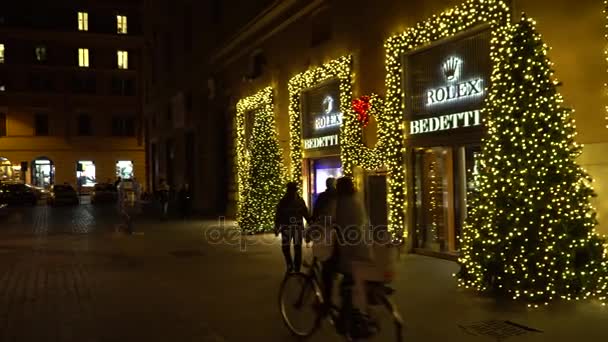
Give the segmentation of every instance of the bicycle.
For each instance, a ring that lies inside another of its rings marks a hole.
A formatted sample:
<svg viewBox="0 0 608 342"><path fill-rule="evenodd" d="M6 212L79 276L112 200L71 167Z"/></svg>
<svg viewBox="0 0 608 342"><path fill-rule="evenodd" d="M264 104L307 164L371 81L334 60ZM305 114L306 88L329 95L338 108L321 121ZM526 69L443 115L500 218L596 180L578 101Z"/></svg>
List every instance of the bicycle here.
<svg viewBox="0 0 608 342"><path fill-rule="evenodd" d="M281 284L279 294L279 307L285 324L292 334L300 338L307 338L314 334L320 327L323 318L327 317L339 333L337 325L333 323L338 321L340 310L339 306L333 305L329 306L329 310L323 312L322 308L325 301L323 297L320 264L314 257L311 265L304 261L303 266L309 272L290 273L286 275ZM369 305L375 306L382 305L392 317L395 330L395 337L397 342L403 341L403 320L396 307L390 297L395 291L383 282L367 282L366 287ZM297 320L296 314L303 314L308 321L301 326ZM347 331L344 335L348 341L353 339Z"/></svg>

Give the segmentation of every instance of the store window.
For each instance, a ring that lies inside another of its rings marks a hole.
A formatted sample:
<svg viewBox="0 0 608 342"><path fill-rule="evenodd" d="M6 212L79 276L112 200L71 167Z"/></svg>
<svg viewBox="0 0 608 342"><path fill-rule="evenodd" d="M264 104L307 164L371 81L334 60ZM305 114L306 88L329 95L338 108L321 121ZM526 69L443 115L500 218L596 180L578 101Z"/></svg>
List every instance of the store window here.
<svg viewBox="0 0 608 342"><path fill-rule="evenodd" d="M94 161L78 161L76 167L76 172L77 184L78 188L89 187L93 187L96 183L96 169Z"/></svg>
<svg viewBox="0 0 608 342"><path fill-rule="evenodd" d="M316 203L317 196L327 189L326 182L328 178L334 178L336 179L343 176L342 164L339 157L327 157L323 158L310 160L310 166L311 172L309 185L311 194L312 203Z"/></svg>
<svg viewBox="0 0 608 342"><path fill-rule="evenodd" d="M45 157L41 157L36 159L32 163L32 185L40 187L47 188L54 184L54 179L55 169L53 161Z"/></svg>
<svg viewBox="0 0 608 342"><path fill-rule="evenodd" d="M89 67L89 49L85 48L79 48L78 51L78 62L80 67Z"/></svg>
<svg viewBox="0 0 608 342"><path fill-rule="evenodd" d="M132 179L134 176L134 166L132 161L123 160L116 162L116 177L120 177L122 179Z"/></svg>
<svg viewBox="0 0 608 342"><path fill-rule="evenodd" d="M469 211L470 198L476 190L478 156L484 131L482 112L483 103L490 80L491 63L490 58L490 30L478 29L434 45L416 50L404 55L405 73L404 93L409 95L406 99L405 113L407 136L406 142L411 157L408 168L413 176L413 182L410 186L413 196L411 219L415 247L421 251L444 253L458 253L460 249L460 240Z"/></svg>
<svg viewBox="0 0 608 342"><path fill-rule="evenodd" d="M0 63L5 63L5 45L2 43L0 43Z"/></svg>
<svg viewBox="0 0 608 342"><path fill-rule="evenodd" d="M337 178L342 176L342 168L339 145L339 134L342 123L342 114L340 110L340 92L338 80L332 79L306 91L302 97L302 129L304 164L303 175L305 179L304 186L305 200L312 207L316 201L318 195L326 189L326 180L330 177Z"/></svg>
<svg viewBox="0 0 608 342"><path fill-rule="evenodd" d="M117 33L120 34L127 34L127 16L123 15L118 15L116 16L117 22Z"/></svg>
<svg viewBox="0 0 608 342"><path fill-rule="evenodd" d="M456 236L450 236L450 224L449 218L450 198L453 194L451 181L453 173L451 148L442 147L416 149L415 153L414 184L416 211L415 226L417 247L432 250L438 252L446 252L450 250L449 246Z"/></svg>
<svg viewBox="0 0 608 342"><path fill-rule="evenodd" d="M13 174L14 174L12 165L10 161L6 158L2 157L0 157L0 182L5 181L9 181L13 180Z"/></svg>
<svg viewBox="0 0 608 342"><path fill-rule="evenodd" d="M88 13L86 12L78 12L77 16L78 22L78 30L81 31L88 31Z"/></svg>

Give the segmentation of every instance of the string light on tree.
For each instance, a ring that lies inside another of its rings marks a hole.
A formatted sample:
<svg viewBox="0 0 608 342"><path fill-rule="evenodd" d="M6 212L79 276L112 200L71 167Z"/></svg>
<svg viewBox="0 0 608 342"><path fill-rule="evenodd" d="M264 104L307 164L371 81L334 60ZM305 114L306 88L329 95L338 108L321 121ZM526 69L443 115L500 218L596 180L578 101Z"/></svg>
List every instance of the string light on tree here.
<svg viewBox="0 0 608 342"><path fill-rule="evenodd" d="M604 0L604 5L603 12L606 20L605 23L605 38L608 43L608 0ZM606 123L606 128L608 128L608 106L605 107L606 111L606 115L605 117L607 122ZM607 47L604 51L606 62L608 62L608 49ZM605 83L604 86L608 88L608 84Z"/></svg>
<svg viewBox="0 0 608 342"><path fill-rule="evenodd" d="M464 231L460 261L462 268L458 276L460 285L482 291L496 291L526 301L535 307L559 299L573 300L595 298L606 303L608 291L608 258L605 248L606 241L595 232L596 214L590 202L594 194L589 175L575 162L582 149L574 140L576 133L572 111L562 106L563 100L557 90L558 82L553 79L552 64L547 57L547 47L535 29L534 21L525 17L517 24L502 27L494 38L492 85L485 103L488 133L483 143L477 180L478 189L471 199L471 208Z"/></svg>
<svg viewBox="0 0 608 342"><path fill-rule="evenodd" d="M275 125L273 98L273 91L272 87L267 87L256 94L241 100L237 104L236 122L237 126L237 179L239 192L237 221L241 230L248 233L255 233L273 230L275 208L283 193L284 173L283 163ZM246 125L253 125L250 136L246 137ZM248 113L252 113L253 122L247 122L245 117ZM249 138L249 146L245 145Z"/></svg>

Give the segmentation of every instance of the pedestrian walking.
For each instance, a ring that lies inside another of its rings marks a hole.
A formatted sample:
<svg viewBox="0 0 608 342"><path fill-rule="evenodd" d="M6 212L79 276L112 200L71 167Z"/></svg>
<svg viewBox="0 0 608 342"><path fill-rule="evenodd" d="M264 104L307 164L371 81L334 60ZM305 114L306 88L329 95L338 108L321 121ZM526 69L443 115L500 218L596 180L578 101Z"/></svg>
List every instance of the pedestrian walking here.
<svg viewBox="0 0 608 342"><path fill-rule="evenodd" d="M139 204L141 193L141 187L134 177L132 180L122 180L118 186L118 193L120 214L123 220L123 227L129 235L134 233L134 222L136 217L139 213Z"/></svg>
<svg viewBox="0 0 608 342"><path fill-rule="evenodd" d="M118 190L118 187L122 180L122 178L121 177L117 177L116 181L114 183L114 189L117 190Z"/></svg>
<svg viewBox="0 0 608 342"><path fill-rule="evenodd" d="M304 219L310 224L311 219L305 203L298 193L297 183L293 182L289 182L286 188L286 192L278 204L275 217L275 236L281 233L282 243L282 251L286 262L287 272L299 272L302 260L302 245L304 229ZM292 260L291 249L292 242L294 249L294 257Z"/></svg>
<svg viewBox="0 0 608 342"><path fill-rule="evenodd" d="M189 184L185 183L182 187L179 192L179 203L180 209L182 216L182 218L186 218L190 216L192 205L192 196Z"/></svg>
<svg viewBox="0 0 608 342"><path fill-rule="evenodd" d="M165 180L166 179L162 179L161 178L160 183L158 190L159 200L161 207L161 219L164 220L168 218L168 211L170 192L170 187Z"/></svg>

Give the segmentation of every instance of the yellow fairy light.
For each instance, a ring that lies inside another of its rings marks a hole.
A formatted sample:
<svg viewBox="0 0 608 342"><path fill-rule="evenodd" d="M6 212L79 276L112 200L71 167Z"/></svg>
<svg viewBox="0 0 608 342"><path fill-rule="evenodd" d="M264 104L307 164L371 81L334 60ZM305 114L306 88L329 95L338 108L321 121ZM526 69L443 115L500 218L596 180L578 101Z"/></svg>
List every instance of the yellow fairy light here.
<svg viewBox="0 0 608 342"><path fill-rule="evenodd" d="M237 151L236 155L238 195L237 220L241 229L251 233L271 230L273 225L274 211L283 190L282 185L284 177L281 154L278 142L275 125L273 95L273 87L267 87L255 94L239 101L236 106L236 128L237 136L236 143ZM252 125L251 137L246 137L246 124ZM245 115L253 111L253 122L246 122ZM245 146L248 138L250 146Z"/></svg>

